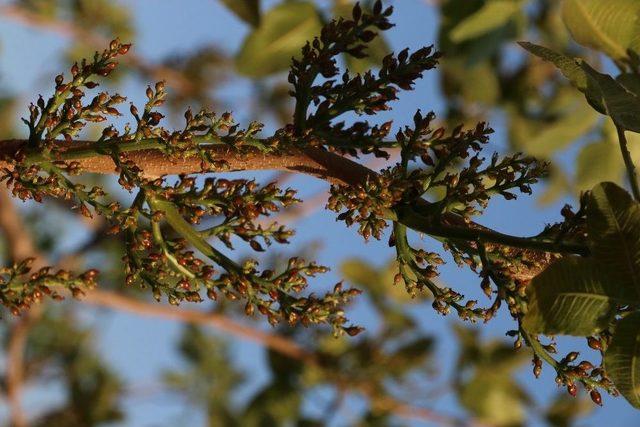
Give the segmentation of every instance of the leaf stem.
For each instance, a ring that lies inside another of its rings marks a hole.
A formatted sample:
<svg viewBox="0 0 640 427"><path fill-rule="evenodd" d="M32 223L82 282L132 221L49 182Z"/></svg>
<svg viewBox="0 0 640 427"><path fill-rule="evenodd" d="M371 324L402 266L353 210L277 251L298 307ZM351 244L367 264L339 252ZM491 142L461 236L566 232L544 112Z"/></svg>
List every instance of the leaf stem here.
<svg viewBox="0 0 640 427"><path fill-rule="evenodd" d="M632 192L636 201L640 202L640 187L638 183L638 179L636 169L630 154L627 141L625 134L625 130L623 128L616 124L616 128L618 136L619 143L622 155L625 165L627 173L627 176L631 186Z"/></svg>

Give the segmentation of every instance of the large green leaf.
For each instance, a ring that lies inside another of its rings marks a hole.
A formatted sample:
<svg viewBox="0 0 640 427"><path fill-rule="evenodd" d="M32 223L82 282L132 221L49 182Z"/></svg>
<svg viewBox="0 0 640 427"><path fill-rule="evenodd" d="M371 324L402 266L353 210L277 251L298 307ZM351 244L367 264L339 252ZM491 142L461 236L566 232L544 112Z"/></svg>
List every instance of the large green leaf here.
<svg viewBox="0 0 640 427"><path fill-rule="evenodd" d="M285 70L289 67L292 58L299 53L301 48L308 40L312 40L320 32L321 22L317 11L313 3L293 1L280 4L264 14L259 27L246 37L236 59L237 70L248 77L263 77L273 73Z"/></svg>
<svg viewBox="0 0 640 427"><path fill-rule="evenodd" d="M622 319L617 327L611 343L607 349L604 358L606 371L621 394L636 408L640 408L640 312L635 312Z"/></svg>
<svg viewBox="0 0 640 427"><path fill-rule="evenodd" d="M575 40L581 44L604 52L615 59L623 59L627 57L627 50L631 49L637 52L640 48L640 3L636 0L565 0L562 6L562 15L565 23Z"/></svg>
<svg viewBox="0 0 640 427"><path fill-rule="evenodd" d="M241 19L256 28L260 23L260 0L220 0L223 4Z"/></svg>
<svg viewBox="0 0 640 427"><path fill-rule="evenodd" d="M625 89L633 94L638 97L640 96L640 78L637 74L631 73L622 73L615 78Z"/></svg>
<svg viewBox="0 0 640 427"><path fill-rule="evenodd" d="M603 270L603 265L590 259L573 256L567 256L554 263L532 280L527 289L527 295L529 299L528 311L524 317L523 326L529 331L535 333L588 336L601 330L607 326L613 315L616 304L630 302L626 294L614 283L610 280Z"/></svg>
<svg viewBox="0 0 640 427"><path fill-rule="evenodd" d="M453 28L450 33L450 39L457 43L485 34L504 25L516 15L520 10L523 3L519 0L490 0L481 8L478 11L464 19Z"/></svg>
<svg viewBox="0 0 640 427"><path fill-rule="evenodd" d="M640 295L640 205L634 201L626 191L613 183L606 182L598 185L593 189L587 207L587 225L592 254L594 258L606 266L609 278L619 287L619 291L630 298L638 299Z"/></svg>

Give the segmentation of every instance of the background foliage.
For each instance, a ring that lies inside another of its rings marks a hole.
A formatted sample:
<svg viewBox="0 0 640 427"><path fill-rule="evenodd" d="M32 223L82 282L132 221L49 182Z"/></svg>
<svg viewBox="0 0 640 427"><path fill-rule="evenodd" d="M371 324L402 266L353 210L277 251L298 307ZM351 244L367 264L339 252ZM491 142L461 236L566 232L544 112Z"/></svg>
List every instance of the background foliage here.
<svg viewBox="0 0 640 427"><path fill-rule="evenodd" d="M318 230L296 237L290 252L316 252L338 265L347 283L364 289L368 299L349 309L368 331L357 338L333 339L325 330L279 327L268 331L294 343L297 350L289 353L264 341L266 351L237 339L255 336L236 326L221 334L204 324L171 325L70 304L47 304L32 318L21 320L10 317L2 324L6 358L19 336L24 337L24 407L32 426L160 425L166 415L200 425L412 425L463 422L501 426L594 424L613 416L625 426L639 419L618 400L594 411L594 404L562 394L546 399L554 375L545 372L540 385L530 379L529 353L513 351L513 341L491 337L453 319L436 319L426 298L409 299L403 289L391 286L395 274L375 243L365 245L341 234L344 230L310 212L290 211L281 220L338 232L334 238ZM603 180L624 184L624 165L618 151L616 129L592 109L553 65L527 53L514 43L525 39L570 56L585 58L593 66L610 73L616 67L600 51L619 62L636 60L627 52L640 49L639 8L634 0L619 1L618 15L602 20L599 1L454 0L426 2L402 0L398 5L398 38L377 39L367 59L343 58L350 70L366 70L392 49L434 43L447 54L440 67L406 102L397 104L398 115L419 105L438 109L440 121L453 125L488 120L497 125L504 152L517 151L556 161L538 203L544 205L575 199L580 192ZM74 59L100 49L115 35L139 46L110 84L122 88L139 88L141 84L165 78L169 87L168 114L177 121L185 106L236 110L242 119L269 118L268 127L276 129L292 115L285 78L291 57L332 17L350 14L351 1L207 1L200 4L164 6L142 1L131 4L105 1L24 1L2 5L0 35L9 55L1 67L0 126L2 139L25 134L15 118L23 115L24 96L30 100L41 80ZM43 205L20 205L20 215L36 246L46 257L78 269L99 262L105 274L100 288L146 304L148 295L122 290L121 241L104 236L104 224L82 220L50 201ZM205 307L206 313L263 332L264 325L244 317L241 307L223 302ZM190 22L174 19L182 7L194 15L206 13L208 27L222 26L223 32L203 31L197 40ZM304 198L322 205L321 186L309 180L297 179L291 184L302 189ZM633 158L640 161L640 140L628 133ZM534 224L512 224L516 232L539 231L540 220ZM29 47L16 56L15 43L26 33ZM428 17L434 28L427 28L412 16ZM445 280L469 280L469 276L444 274ZM164 40L166 27L176 30L172 42ZM632 332L637 321L635 314L624 319ZM118 188L105 178L95 177L108 188ZM267 259L273 266L282 265L284 259ZM7 246L0 244L4 258L11 256ZM9 383L7 363L4 392L9 392ZM321 365L314 358L318 353L327 358ZM499 207L488 216L500 220ZM43 47L52 36L51 53ZM590 413L596 418L577 419Z"/></svg>

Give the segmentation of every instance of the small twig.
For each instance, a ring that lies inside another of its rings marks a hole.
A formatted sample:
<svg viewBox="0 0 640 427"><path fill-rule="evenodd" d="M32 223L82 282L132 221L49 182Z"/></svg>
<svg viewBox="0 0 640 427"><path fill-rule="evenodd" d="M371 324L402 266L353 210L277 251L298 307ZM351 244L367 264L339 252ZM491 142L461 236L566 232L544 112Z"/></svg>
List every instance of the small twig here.
<svg viewBox="0 0 640 427"><path fill-rule="evenodd" d="M7 399L9 404L11 424L14 427L28 427L28 422L27 417L22 405L21 400L24 381L24 354L30 328L34 317L37 317L38 313L33 316L31 312L21 318L11 327L6 356L6 381Z"/></svg>
<svg viewBox="0 0 640 427"><path fill-rule="evenodd" d="M623 159L626 167L627 175L634 197L636 201L640 202L640 187L638 181L637 172L629 151L628 146L627 140L625 134L625 130L616 124L616 128L620 147Z"/></svg>

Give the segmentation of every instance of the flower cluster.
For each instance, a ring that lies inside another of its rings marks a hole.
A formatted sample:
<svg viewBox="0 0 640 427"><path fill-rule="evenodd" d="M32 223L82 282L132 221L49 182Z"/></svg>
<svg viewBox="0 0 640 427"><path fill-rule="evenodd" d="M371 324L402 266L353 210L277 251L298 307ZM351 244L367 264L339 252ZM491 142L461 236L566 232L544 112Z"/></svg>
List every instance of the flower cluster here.
<svg viewBox="0 0 640 427"><path fill-rule="evenodd" d="M156 109L166 101L165 83L160 82L146 90L147 101L142 109L132 105L129 109L136 126L127 125L122 132L110 125L104 128L99 139L93 142L77 142L73 139L87 122L107 122L107 116L121 116L115 106L126 100L122 96L99 93L88 103L83 103L84 90L96 88L93 76L107 76L116 66L115 57L128 52L129 46L114 40L102 54L96 54L92 63L83 62L71 68L72 80L66 83L62 75L55 78L55 93L46 104L42 98L30 108L28 145L20 148L19 155L8 160L11 166L3 171L2 176L16 197L39 201L48 196L70 201L82 215L90 217L97 213L111 222L110 233L124 233L127 245L125 260L128 284L149 287L158 300L165 294L171 304L202 301L201 290L214 300L220 294L231 300L245 300L245 311L249 316L257 310L273 324L283 321L294 324L330 323L336 333L356 333L359 329L348 324L341 307L360 291L338 287L321 298L307 292L308 278L327 271L326 267L292 258L284 272L259 271L257 261L249 260L240 265L215 248L208 240L216 238L231 250L234 236L247 242L253 250L260 251L274 242L286 244L294 232L275 223L265 226L258 224L259 217L269 215L298 201L293 190L281 190L273 183L261 187L254 181L207 178L201 186L193 176L182 175L172 186L163 178L149 177L129 153L153 150L162 154L168 162L194 158L200 162L201 172L224 169L227 163L215 155L213 149L221 147L240 153L246 149L265 153L279 149L291 139L292 133L284 129L267 139L257 138L263 126L252 122L247 129L239 129L228 112L219 116L206 110L195 113L187 109L183 130L169 131L160 125L164 115ZM105 155L113 162L120 186L136 195L130 206L124 207L99 187L88 188L72 179L82 172L82 157ZM51 280L45 273L29 282L37 289L42 280ZM28 295L20 297L21 303L34 298ZM78 288L73 281L72 291L76 294ZM207 228L197 229L203 223Z"/></svg>
<svg viewBox="0 0 640 427"><path fill-rule="evenodd" d="M68 271L60 270L53 272L50 267L45 267L35 270L31 267L36 259L28 258L10 267L0 268L0 303L7 308L15 315L30 308L34 303L38 303L47 297L57 300L65 298L59 291L66 290L71 292L74 297L81 297L85 291L96 286L97 271L93 269L87 271L77 276Z"/></svg>

